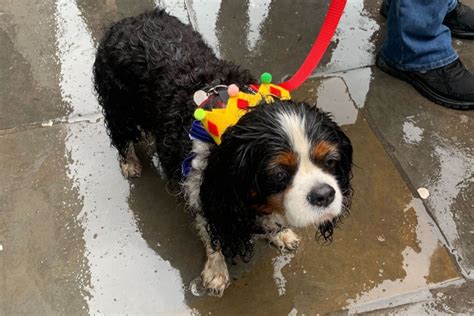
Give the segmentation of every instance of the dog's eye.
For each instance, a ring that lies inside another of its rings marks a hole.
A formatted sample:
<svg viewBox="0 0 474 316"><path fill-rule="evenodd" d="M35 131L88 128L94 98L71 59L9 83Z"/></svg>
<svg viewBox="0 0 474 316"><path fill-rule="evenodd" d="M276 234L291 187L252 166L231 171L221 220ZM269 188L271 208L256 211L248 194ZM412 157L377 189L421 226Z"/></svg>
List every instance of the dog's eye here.
<svg viewBox="0 0 474 316"><path fill-rule="evenodd" d="M328 168L334 168L336 165L338 161L336 159L328 158L325 162L325 166Z"/></svg>
<svg viewBox="0 0 474 316"><path fill-rule="evenodd" d="M276 173L272 176L275 181L280 183L286 181L288 177L288 173L284 172L285 171L281 171L277 173Z"/></svg>

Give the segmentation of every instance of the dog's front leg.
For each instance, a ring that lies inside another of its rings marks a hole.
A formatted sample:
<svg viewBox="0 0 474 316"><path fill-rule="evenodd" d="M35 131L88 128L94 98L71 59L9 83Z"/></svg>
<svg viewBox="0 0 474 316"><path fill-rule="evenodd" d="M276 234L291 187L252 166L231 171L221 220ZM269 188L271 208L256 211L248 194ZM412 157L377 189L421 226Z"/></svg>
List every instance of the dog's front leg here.
<svg viewBox="0 0 474 316"><path fill-rule="evenodd" d="M207 224L205 219L199 214L196 217L196 226L198 233L204 244L207 258L204 268L201 275L203 285L209 295L220 297L222 296L225 290L230 285L230 278L224 256L220 250L214 250L211 245L210 238L206 228Z"/></svg>
<svg viewBox="0 0 474 316"><path fill-rule="evenodd" d="M126 153L126 157L121 159L120 164L122 172L125 178L130 179L128 178L133 178L140 177L142 172L142 166L139 159L136 154L135 152L134 143L130 142Z"/></svg>
<svg viewBox="0 0 474 316"><path fill-rule="evenodd" d="M295 251L299 246L301 238L291 229L286 227L285 228L286 222L283 217L277 214L271 214L269 215L264 215L259 217L258 223L264 232L264 238L265 238L278 249L282 252L289 251Z"/></svg>

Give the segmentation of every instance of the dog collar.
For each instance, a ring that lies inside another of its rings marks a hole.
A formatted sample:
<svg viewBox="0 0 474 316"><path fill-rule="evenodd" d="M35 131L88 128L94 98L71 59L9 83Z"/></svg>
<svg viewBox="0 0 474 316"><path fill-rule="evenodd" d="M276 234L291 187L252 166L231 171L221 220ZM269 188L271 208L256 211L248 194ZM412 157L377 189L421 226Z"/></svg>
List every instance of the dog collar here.
<svg viewBox="0 0 474 316"><path fill-rule="evenodd" d="M250 93L242 92L237 85L233 84L229 86L219 86L208 91L207 93L201 90L197 91L194 95L194 100L198 107L194 113L195 120L199 121L208 134L218 146L221 142L221 137L228 128L236 124L240 118L250 111L264 100L268 103L272 103L275 98L283 100L287 100L291 99L290 92L282 87L271 83L273 77L268 73L263 73L260 78L261 85L249 85ZM218 95L218 102L214 101ZM191 130L191 138L193 133L193 127Z"/></svg>

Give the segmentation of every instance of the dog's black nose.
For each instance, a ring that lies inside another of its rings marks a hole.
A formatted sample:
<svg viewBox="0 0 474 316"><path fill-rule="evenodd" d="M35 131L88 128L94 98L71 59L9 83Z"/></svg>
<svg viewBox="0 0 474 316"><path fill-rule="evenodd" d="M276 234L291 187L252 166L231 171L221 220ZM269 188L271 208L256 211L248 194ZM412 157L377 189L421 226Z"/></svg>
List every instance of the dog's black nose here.
<svg viewBox="0 0 474 316"><path fill-rule="evenodd" d="M310 204L313 205L320 207L326 207L330 205L334 200L335 196L335 192L334 188L327 184L320 184L314 187L313 187L309 194L307 195L307 199Z"/></svg>

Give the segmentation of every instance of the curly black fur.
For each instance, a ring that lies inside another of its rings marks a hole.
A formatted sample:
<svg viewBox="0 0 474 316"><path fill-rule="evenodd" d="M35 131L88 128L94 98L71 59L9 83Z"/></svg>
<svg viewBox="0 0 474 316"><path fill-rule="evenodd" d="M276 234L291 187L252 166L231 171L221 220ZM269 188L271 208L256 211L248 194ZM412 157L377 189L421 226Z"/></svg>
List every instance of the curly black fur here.
<svg viewBox="0 0 474 316"><path fill-rule="evenodd" d="M138 16L124 19L115 24L107 31L98 48L94 68L95 86L113 145L117 148L121 157L125 159L129 142L136 142L140 140L143 132L155 136L157 147L164 172L170 180L179 181L180 175L179 171L181 162L191 150L191 142L188 137L189 127L193 119L194 104L192 96L195 91L216 85L233 83L244 85L255 81L249 72L230 62L217 59L211 48L204 42L200 34L162 10L157 9Z"/></svg>

